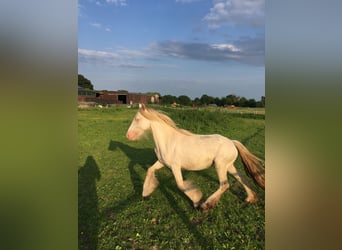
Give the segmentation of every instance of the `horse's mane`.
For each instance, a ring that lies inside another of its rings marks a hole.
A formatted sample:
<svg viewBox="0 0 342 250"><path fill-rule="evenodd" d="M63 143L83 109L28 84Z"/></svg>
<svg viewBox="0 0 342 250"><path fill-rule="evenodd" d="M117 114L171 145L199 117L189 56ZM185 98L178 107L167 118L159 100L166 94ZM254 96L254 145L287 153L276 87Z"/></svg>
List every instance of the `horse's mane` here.
<svg viewBox="0 0 342 250"><path fill-rule="evenodd" d="M155 110L150 108L145 107L140 109L139 110L140 114L142 115L149 120L162 122L167 125L173 128L179 132L185 135L194 135L190 131L178 128L177 126L171 118L164 114L160 111Z"/></svg>

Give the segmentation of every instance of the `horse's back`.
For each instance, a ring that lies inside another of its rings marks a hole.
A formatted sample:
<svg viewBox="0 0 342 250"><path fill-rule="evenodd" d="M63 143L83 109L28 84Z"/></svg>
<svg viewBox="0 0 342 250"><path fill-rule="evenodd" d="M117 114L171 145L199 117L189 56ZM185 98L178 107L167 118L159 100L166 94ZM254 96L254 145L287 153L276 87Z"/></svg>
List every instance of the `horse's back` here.
<svg viewBox="0 0 342 250"><path fill-rule="evenodd" d="M238 152L232 140L226 137L219 134L215 134L211 135L205 135L201 136L207 143L207 149L212 147L215 151L215 158L222 158L226 160L228 160L228 158L236 158L238 154Z"/></svg>

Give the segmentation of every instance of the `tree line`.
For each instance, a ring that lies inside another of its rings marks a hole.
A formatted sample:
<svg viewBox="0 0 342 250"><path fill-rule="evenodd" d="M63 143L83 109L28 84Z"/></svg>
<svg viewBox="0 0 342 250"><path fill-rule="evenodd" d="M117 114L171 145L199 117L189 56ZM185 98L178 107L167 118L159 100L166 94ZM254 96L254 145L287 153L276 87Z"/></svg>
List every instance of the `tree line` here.
<svg viewBox="0 0 342 250"><path fill-rule="evenodd" d="M172 104L174 103L185 106L193 106L191 105L202 106L212 105L221 106L226 106L233 105L239 107L265 107L265 96L261 96L261 100L257 101L254 99L249 99L232 94L220 98L216 97L209 96L209 95L204 94L199 98L197 97L193 100L189 97L185 95L181 95L177 97L172 95L167 95L161 96L161 100L160 100L162 104Z"/></svg>

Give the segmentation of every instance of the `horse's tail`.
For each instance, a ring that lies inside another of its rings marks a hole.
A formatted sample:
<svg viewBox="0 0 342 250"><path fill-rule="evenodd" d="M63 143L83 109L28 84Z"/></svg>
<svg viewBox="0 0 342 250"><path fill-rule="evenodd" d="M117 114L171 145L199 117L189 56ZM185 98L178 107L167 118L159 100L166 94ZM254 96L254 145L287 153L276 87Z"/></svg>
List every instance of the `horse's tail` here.
<svg viewBox="0 0 342 250"><path fill-rule="evenodd" d="M255 183L263 189L265 188L265 170L263 166L264 162L264 161L260 159L251 153L243 144L236 140L232 140L234 144L238 150L240 155L247 174L253 179Z"/></svg>

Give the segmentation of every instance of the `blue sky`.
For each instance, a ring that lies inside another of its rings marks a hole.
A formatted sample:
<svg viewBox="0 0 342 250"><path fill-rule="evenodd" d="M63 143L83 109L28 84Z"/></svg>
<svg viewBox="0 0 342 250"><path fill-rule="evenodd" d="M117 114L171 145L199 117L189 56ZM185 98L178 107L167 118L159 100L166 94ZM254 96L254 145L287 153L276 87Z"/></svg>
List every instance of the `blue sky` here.
<svg viewBox="0 0 342 250"><path fill-rule="evenodd" d="M78 9L78 49L79 73L90 79L96 89L118 90L123 89L133 92L158 92L162 95L169 94L177 96L184 95L194 98L206 94L216 97L221 97L232 94L260 100L261 96L265 95L265 75L264 56L265 52L264 23L264 14L265 4L264 0L117 0L79 0Z"/></svg>

